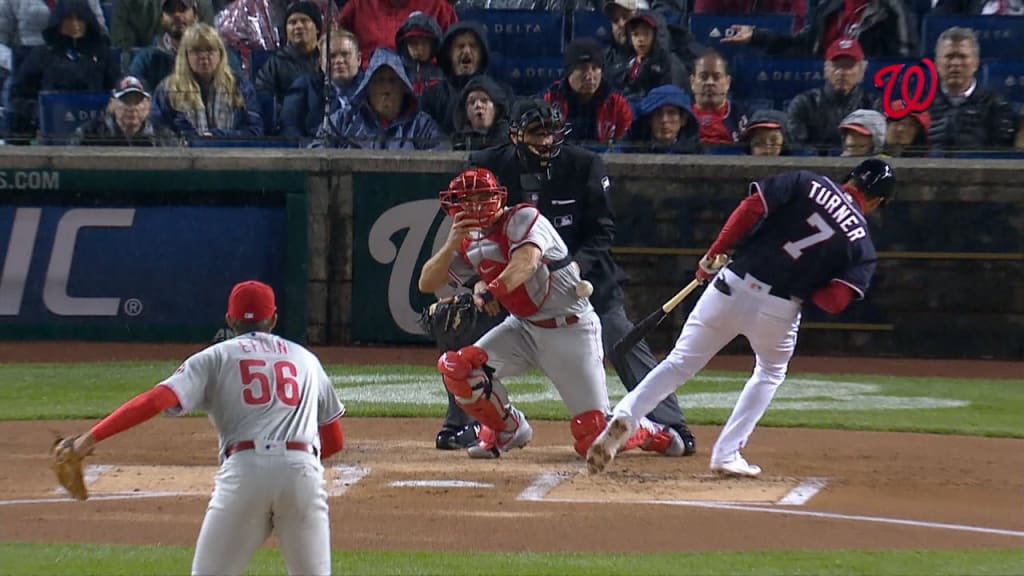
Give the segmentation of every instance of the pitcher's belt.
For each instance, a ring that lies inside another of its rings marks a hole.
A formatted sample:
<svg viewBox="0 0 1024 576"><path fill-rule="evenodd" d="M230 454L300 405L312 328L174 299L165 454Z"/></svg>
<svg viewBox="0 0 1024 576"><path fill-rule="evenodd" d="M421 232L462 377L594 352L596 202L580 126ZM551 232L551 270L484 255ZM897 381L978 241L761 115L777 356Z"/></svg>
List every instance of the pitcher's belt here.
<svg viewBox="0 0 1024 576"><path fill-rule="evenodd" d="M574 324L579 321L579 316L575 315L571 315L569 316L552 318L541 320L526 320L530 323L538 327L550 329Z"/></svg>
<svg viewBox="0 0 1024 576"><path fill-rule="evenodd" d="M238 452L255 449L256 445L254 441L248 440L246 441L240 441L230 445L225 449L224 453L225 459ZM289 441L284 443L286 450L303 451L315 455L317 454L316 448L311 444L303 442Z"/></svg>

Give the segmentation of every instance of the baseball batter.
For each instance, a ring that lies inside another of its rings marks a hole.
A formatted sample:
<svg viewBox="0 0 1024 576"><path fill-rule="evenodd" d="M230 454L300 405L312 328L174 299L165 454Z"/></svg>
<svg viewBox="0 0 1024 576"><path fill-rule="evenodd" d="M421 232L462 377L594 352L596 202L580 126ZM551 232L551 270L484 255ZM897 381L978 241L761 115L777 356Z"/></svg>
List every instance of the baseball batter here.
<svg viewBox="0 0 1024 576"><path fill-rule="evenodd" d="M837 314L867 291L877 260L865 216L895 197L895 177L891 167L880 159L869 159L857 166L840 186L826 177L806 171L788 172L750 184L749 196L735 209L705 256L700 260L696 276L703 281L714 279L689 316L672 351L646 378L615 407L613 421L587 453L588 467L593 474L604 470L636 424L636 415L646 414L660 399L694 376L714 355L737 335L746 336L756 356L756 365L711 453L710 469L724 475L757 477L762 468L746 461L741 452L784 378L796 344L802 302L807 299L829 314ZM733 260L722 270L713 269L712 262L753 230L747 242L736 250Z"/></svg>
<svg viewBox="0 0 1024 576"><path fill-rule="evenodd" d="M496 458L506 451L529 444L533 432L524 414L510 403L501 379L537 367L549 377L572 416L570 427L577 453L583 455L607 424L608 404L599 321L587 297L576 294L581 278L565 244L550 222L532 205L505 206L506 191L491 171L478 167L460 173L440 195L442 205L453 220L445 245L422 266L418 289L432 294L450 281L460 286L475 274L481 278L474 297L478 308L495 315L501 306L510 312L507 318L472 345L442 354L437 363L446 387L469 415L481 424L478 443L467 450L471 458ZM638 427L624 440L625 448L635 447L673 455L681 455L684 447L678 433L642 418Z"/></svg>
<svg viewBox="0 0 1024 576"><path fill-rule="evenodd" d="M253 280L237 284L230 294L226 321L239 336L209 347L187 359L174 374L150 390L130 400L76 439L71 449L82 455L89 453L95 444L164 412L172 416L199 410L207 412L219 435L220 464L213 493L198 538L191 574L242 574L251 557L273 531L277 534L289 574L331 574L328 507L321 460L339 451L344 444L340 419L345 411L317 357L300 345L270 333L277 321L274 292L270 286Z"/></svg>

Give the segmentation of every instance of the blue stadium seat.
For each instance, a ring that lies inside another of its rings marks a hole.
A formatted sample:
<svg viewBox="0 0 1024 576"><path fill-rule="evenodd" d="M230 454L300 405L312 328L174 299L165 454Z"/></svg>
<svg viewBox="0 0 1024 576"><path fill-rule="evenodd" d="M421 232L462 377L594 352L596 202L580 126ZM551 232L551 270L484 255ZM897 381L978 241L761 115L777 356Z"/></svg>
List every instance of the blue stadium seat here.
<svg viewBox="0 0 1024 576"><path fill-rule="evenodd" d="M773 109L776 103L771 99L748 99L750 100L741 101L737 100L742 107L747 113L749 115L756 111L761 110Z"/></svg>
<svg viewBox="0 0 1024 576"><path fill-rule="evenodd" d="M607 17L601 11L590 11L578 10L570 13L568 17L571 18L571 38L574 39L584 37L593 37L603 42L607 42L611 34L611 25Z"/></svg>
<svg viewBox="0 0 1024 576"><path fill-rule="evenodd" d="M1024 103L1024 61L1017 62L991 62L984 65L982 77L984 85L999 92L1008 100L1015 103Z"/></svg>
<svg viewBox="0 0 1024 576"><path fill-rule="evenodd" d="M503 57L497 62L496 77L509 84L513 90L515 94L522 96L538 95L548 88L553 82L561 78L563 71L563 61L562 57L536 58L509 58Z"/></svg>
<svg viewBox="0 0 1024 576"><path fill-rule="evenodd" d="M263 121L264 135L269 136L273 135L277 133L277 109L274 95L269 93L258 93L260 108L259 112Z"/></svg>
<svg viewBox="0 0 1024 576"><path fill-rule="evenodd" d="M737 58L733 59L732 88L733 97L740 100L763 99L773 100L777 109L784 110L784 104L798 94L810 89L824 86L823 63L821 59L785 59L750 57Z"/></svg>
<svg viewBox="0 0 1024 576"><path fill-rule="evenodd" d="M709 14L691 14L689 21L689 27L696 41L707 47L711 48L728 55L744 52L748 53L752 50L749 46L725 44L721 43L731 25L753 25L761 28L783 33L793 33L795 18L792 14L743 14L731 15Z"/></svg>
<svg viewBox="0 0 1024 576"><path fill-rule="evenodd" d="M92 93L70 92L51 92L45 91L39 93L38 104L38 113L40 136L44 143L53 144L58 144L66 141L66 137L74 133L77 127L91 119L102 115L111 97L111 93L105 92Z"/></svg>
<svg viewBox="0 0 1024 576"><path fill-rule="evenodd" d="M935 44L938 37L946 29L956 26L971 28L977 34L980 50L980 57L984 59L1020 60L1022 56L1022 43L1024 43L1024 17L988 16L957 16L949 17L927 16L923 28L923 46L925 55L934 56Z"/></svg>
<svg viewBox="0 0 1024 576"><path fill-rule="evenodd" d="M114 6L112 1L103 1L100 5L107 29L109 30L111 26L112 19Z"/></svg>
<svg viewBox="0 0 1024 576"><path fill-rule="evenodd" d="M482 10L473 9L459 11L459 21L471 20L481 23L486 29L489 48L493 52L521 57L548 57L561 55L563 50L563 33L564 15L560 12L486 9Z"/></svg>

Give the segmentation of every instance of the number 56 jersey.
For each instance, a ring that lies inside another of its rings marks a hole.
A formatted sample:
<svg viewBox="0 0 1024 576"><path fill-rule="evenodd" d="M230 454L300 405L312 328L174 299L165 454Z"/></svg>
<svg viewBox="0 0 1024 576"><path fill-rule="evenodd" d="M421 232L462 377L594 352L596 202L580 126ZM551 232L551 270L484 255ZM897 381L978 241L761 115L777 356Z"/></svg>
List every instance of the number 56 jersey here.
<svg viewBox="0 0 1024 576"><path fill-rule="evenodd" d="M877 256L868 231L868 224L856 200L842 188L828 178L808 171L791 171L751 183L749 193L760 196L765 208L765 215L737 250L730 268L739 273L745 272L772 286L773 293L806 299L816 290L834 281L846 284L862 299L867 290L876 266Z"/></svg>
<svg viewBox="0 0 1024 576"><path fill-rule="evenodd" d="M251 332L211 346L191 356L167 379L160 384L170 387L179 398L179 406L166 411L171 416L199 410L207 412L219 435L220 453L237 441L295 441L310 443L320 450L319 427L343 415L344 408L320 362L315 355L299 344L266 332Z"/></svg>

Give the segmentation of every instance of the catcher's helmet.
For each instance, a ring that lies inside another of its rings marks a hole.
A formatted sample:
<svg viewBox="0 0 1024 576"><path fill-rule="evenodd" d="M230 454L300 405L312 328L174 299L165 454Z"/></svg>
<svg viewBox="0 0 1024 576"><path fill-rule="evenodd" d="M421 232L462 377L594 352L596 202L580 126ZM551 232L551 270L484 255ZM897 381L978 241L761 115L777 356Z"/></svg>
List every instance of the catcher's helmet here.
<svg viewBox="0 0 1024 576"><path fill-rule="evenodd" d="M515 103L510 118L510 135L521 153L528 153L541 159L546 160L556 157L561 150L561 146L570 130L565 121L559 108L542 99L524 99ZM551 134L553 138L550 143L538 145L527 145L524 138L527 131L539 128Z"/></svg>
<svg viewBox="0 0 1024 576"><path fill-rule="evenodd" d="M447 214L452 217L461 212L466 212L472 217L489 224L496 214L504 207L507 197L507 188L501 185L494 173L484 168L470 168L462 172L451 180L446 190L441 191L440 198L442 206Z"/></svg>
<svg viewBox="0 0 1024 576"><path fill-rule="evenodd" d="M895 200L896 192L895 184L896 180L892 167L885 161L875 158L871 158L862 162L850 172L844 182L854 181L854 185L871 196L883 198L883 203Z"/></svg>

